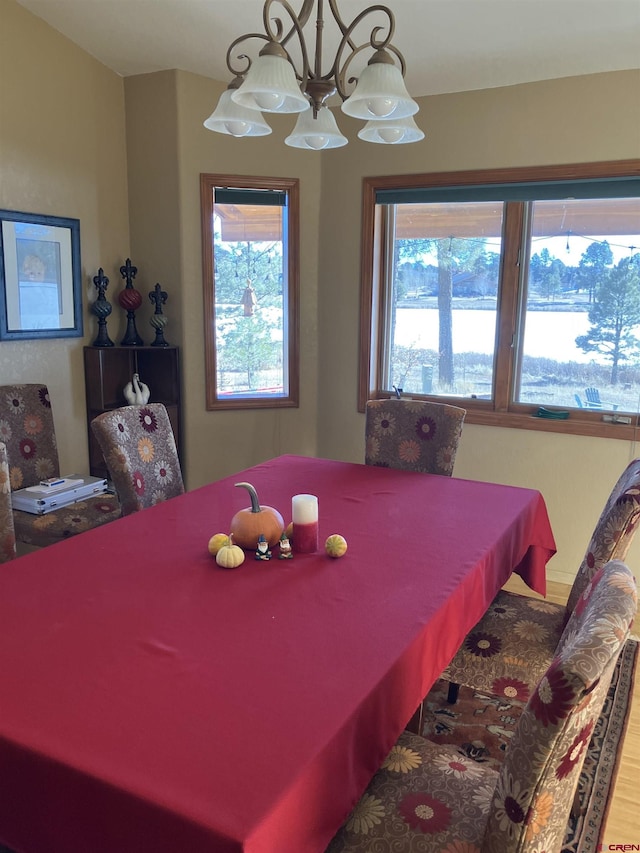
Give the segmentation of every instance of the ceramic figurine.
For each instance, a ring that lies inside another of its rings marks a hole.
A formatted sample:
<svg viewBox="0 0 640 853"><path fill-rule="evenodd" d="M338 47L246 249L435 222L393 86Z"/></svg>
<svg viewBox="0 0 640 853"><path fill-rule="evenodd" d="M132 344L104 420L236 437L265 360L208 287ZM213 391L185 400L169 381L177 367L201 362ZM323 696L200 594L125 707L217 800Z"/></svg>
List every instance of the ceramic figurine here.
<svg viewBox="0 0 640 853"><path fill-rule="evenodd" d="M291 559L293 556L292 547L290 541L285 532L283 532L280 538L279 546L280 550L279 555L279 559Z"/></svg>
<svg viewBox="0 0 640 853"><path fill-rule="evenodd" d="M150 393L149 387L144 383L140 382L139 375L140 374L134 373L132 381L128 383L123 390L124 397L129 405L144 405L149 401Z"/></svg>
<svg viewBox="0 0 640 853"><path fill-rule="evenodd" d="M266 560L270 560L272 555L268 545L268 542L264 534L260 534L257 545L257 549L255 553L255 559L264 561Z"/></svg>

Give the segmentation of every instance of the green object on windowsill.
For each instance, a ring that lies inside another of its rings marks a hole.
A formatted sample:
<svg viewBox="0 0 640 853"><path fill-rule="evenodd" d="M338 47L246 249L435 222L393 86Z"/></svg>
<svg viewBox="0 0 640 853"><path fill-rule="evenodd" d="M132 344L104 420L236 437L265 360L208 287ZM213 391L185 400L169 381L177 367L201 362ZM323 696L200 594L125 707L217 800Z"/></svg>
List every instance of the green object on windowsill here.
<svg viewBox="0 0 640 853"><path fill-rule="evenodd" d="M549 410L544 407L540 406L535 414L533 415L534 417L550 419L557 419L564 420L569 418L569 411L563 410Z"/></svg>

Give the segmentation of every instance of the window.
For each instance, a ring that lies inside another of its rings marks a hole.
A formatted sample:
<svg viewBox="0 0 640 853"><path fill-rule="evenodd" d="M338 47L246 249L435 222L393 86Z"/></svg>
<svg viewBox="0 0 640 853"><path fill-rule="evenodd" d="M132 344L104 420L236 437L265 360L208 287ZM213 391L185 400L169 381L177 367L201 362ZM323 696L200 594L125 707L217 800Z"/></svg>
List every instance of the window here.
<svg viewBox="0 0 640 853"><path fill-rule="evenodd" d="M298 355L299 186L297 179L274 179L202 174L201 182L207 409L224 409L290 407L298 405L299 376Z"/></svg>
<svg viewBox="0 0 640 853"><path fill-rule="evenodd" d="M640 161L621 163L364 179L361 350L359 406L362 410L367 398L390 396L400 388L405 395L441 399L465 406L470 422L630 437L640 405Z"/></svg>

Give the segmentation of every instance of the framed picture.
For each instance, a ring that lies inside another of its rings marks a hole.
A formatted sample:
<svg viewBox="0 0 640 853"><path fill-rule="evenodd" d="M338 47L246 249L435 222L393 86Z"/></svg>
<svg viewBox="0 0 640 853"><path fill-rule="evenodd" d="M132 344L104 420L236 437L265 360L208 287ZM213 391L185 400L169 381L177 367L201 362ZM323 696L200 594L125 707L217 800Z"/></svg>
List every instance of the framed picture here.
<svg viewBox="0 0 640 853"><path fill-rule="evenodd" d="M66 337L82 337L83 331L79 220L0 210L0 340L11 340Z"/></svg>

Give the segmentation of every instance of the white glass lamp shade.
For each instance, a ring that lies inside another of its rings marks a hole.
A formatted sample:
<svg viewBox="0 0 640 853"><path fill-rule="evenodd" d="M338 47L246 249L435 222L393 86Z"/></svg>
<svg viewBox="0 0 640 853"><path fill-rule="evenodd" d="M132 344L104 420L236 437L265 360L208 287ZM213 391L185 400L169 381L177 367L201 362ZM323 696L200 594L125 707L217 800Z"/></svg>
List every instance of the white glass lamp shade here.
<svg viewBox="0 0 640 853"><path fill-rule="evenodd" d="M235 103L248 109L278 113L300 113L308 107L308 101L301 91L292 65L284 57L269 55L259 55L251 66L242 85L230 95Z"/></svg>
<svg viewBox="0 0 640 853"><path fill-rule="evenodd" d="M233 102L231 96L233 91L228 89L222 94L214 111L203 123L207 129L217 132L231 135L235 137L268 135L273 131L265 121L261 113L255 110L250 110Z"/></svg>
<svg viewBox="0 0 640 853"><path fill-rule="evenodd" d="M418 104L409 96L400 70L396 65L385 62L374 61L366 66L361 73L354 91L342 104L342 109L347 115L364 120L375 120L398 119L413 115L419 110Z"/></svg>
<svg viewBox="0 0 640 853"><path fill-rule="evenodd" d="M326 107L321 107L316 118L314 118L312 106L308 106L307 110L299 115L293 133L284 139L286 144L293 147L317 150L340 147L346 145L348 141L338 128L335 117L330 109Z"/></svg>
<svg viewBox="0 0 640 853"><path fill-rule="evenodd" d="M369 121L358 133L358 137L364 141L385 144L402 144L420 141L425 137L424 133L416 124L413 117L409 116L402 119L395 119L380 121Z"/></svg>

